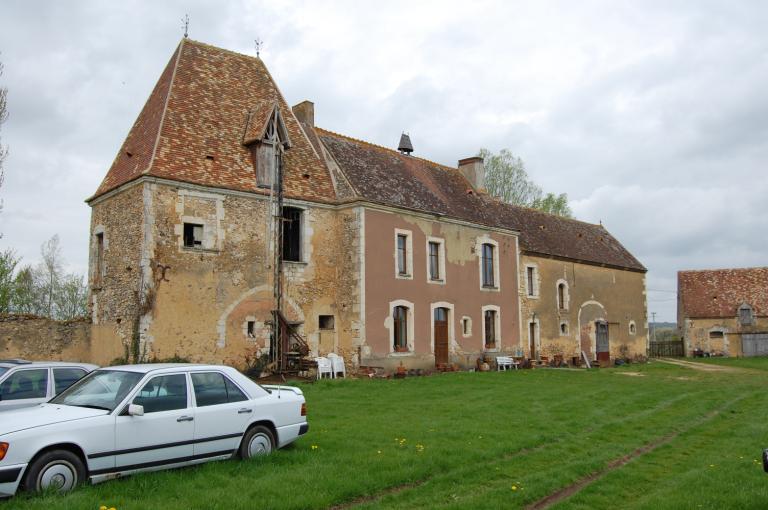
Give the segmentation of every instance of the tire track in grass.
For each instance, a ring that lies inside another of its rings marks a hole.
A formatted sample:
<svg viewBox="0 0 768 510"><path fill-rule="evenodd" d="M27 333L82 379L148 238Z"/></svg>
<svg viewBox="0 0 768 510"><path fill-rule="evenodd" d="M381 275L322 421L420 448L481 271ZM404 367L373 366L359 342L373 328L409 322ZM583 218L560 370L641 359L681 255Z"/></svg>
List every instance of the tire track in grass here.
<svg viewBox="0 0 768 510"><path fill-rule="evenodd" d="M609 428L627 422L644 418L649 415L655 414L680 402L689 400L693 394L706 393L703 389L679 394L667 400L659 401L655 406L625 415L609 422L602 422L598 428L592 424L576 432L569 433L534 446L526 447L504 454L491 461L484 461L483 465L489 468L517 457L520 457L543 450L570 440L584 433L591 433L604 428ZM361 505L365 505L377 502L387 496L395 495L407 491L420 488L435 478L449 476L463 471L468 468L465 466L460 468L445 471L416 480L388 487L367 495L357 497L351 500L328 507L328 510L347 510ZM730 405L730 402L722 406Z"/></svg>
<svg viewBox="0 0 768 510"><path fill-rule="evenodd" d="M681 435L711 420L725 409L734 405L746 397L742 396L734 399L711 411L682 430L667 434L636 449L630 453L611 461L602 469L594 472L582 478L571 484L556 491L526 507L527 510L542 510L550 507L574 495L586 487L613 471L619 469L631 461L654 450L659 447L669 443Z"/></svg>

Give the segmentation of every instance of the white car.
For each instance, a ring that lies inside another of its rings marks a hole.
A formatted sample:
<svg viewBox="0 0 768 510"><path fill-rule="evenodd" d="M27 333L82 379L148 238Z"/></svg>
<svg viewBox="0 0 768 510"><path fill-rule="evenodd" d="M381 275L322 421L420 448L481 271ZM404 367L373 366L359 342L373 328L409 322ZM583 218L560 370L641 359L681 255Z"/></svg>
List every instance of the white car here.
<svg viewBox="0 0 768 510"><path fill-rule="evenodd" d="M58 362L33 362L16 359L0 360L0 411L4 411L38 404L47 401L70 386L88 373L98 368L97 365L82 363Z"/></svg>
<svg viewBox="0 0 768 510"><path fill-rule="evenodd" d="M154 364L110 367L94 371L48 402L37 406L4 413L0 419L0 496L12 496L21 487L32 493L51 488L64 493L87 479L94 483L142 471L160 470L239 456L245 458L267 454L294 441L308 431L305 400L300 389L287 386L262 386L252 381L233 368L214 365L179 364Z"/></svg>

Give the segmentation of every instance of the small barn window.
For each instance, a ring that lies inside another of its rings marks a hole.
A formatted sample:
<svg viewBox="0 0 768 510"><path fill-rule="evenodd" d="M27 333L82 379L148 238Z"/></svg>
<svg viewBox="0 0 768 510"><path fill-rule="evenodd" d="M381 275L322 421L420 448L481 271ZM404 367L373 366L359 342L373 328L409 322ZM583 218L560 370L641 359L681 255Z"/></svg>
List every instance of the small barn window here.
<svg viewBox="0 0 768 510"><path fill-rule="evenodd" d="M629 334L631 335L635 335L636 333L636 325L634 321L630 321L629 326Z"/></svg>
<svg viewBox="0 0 768 510"><path fill-rule="evenodd" d="M183 240L185 247L189 248L202 249L203 245L203 235L204 229L203 225L188 223L184 223Z"/></svg>
<svg viewBox="0 0 768 510"><path fill-rule="evenodd" d="M709 334L709 338L712 339L722 339L724 338L724 334L723 331L711 331Z"/></svg>
<svg viewBox="0 0 768 510"><path fill-rule="evenodd" d="M255 338L255 321L247 321L247 337L250 338Z"/></svg>
<svg viewBox="0 0 768 510"><path fill-rule="evenodd" d="M751 306L747 304L742 304L739 308L739 320L741 325L751 325L753 322L753 312Z"/></svg>
<svg viewBox="0 0 768 510"><path fill-rule="evenodd" d="M294 207L285 207L283 210L283 260L296 262L301 261L301 246L302 238L301 234L302 228L302 210Z"/></svg>
<svg viewBox="0 0 768 510"><path fill-rule="evenodd" d="M561 322L560 325L560 334L563 336L568 335L569 331L569 330L567 322Z"/></svg>
<svg viewBox="0 0 768 510"><path fill-rule="evenodd" d="M526 268L526 294L530 297L534 297L538 295L538 285L537 278L538 280L537 270L536 266L528 265Z"/></svg>

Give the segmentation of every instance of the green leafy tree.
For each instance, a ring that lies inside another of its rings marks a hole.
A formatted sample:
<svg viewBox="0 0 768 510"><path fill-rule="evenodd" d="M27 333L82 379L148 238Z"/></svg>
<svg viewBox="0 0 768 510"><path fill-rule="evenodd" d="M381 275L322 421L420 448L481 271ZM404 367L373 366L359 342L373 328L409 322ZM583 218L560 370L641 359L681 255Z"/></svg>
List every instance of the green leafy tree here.
<svg viewBox="0 0 768 510"><path fill-rule="evenodd" d="M568 203L567 194L564 193L557 195L553 193L547 193L547 194L533 202L532 207L556 215L572 218L572 211Z"/></svg>
<svg viewBox="0 0 768 510"><path fill-rule="evenodd" d="M572 218L572 212L569 206L566 194L544 193L541 187L531 180L527 173L523 160L507 149L502 149L497 155L484 148L479 150L479 156L483 158L485 170L485 185L488 193L507 203L538 209L549 213Z"/></svg>
<svg viewBox="0 0 768 510"><path fill-rule="evenodd" d="M8 313L12 310L11 306L11 302L14 290L14 273L17 265L20 259L16 256L14 250L8 249L0 253L0 313Z"/></svg>

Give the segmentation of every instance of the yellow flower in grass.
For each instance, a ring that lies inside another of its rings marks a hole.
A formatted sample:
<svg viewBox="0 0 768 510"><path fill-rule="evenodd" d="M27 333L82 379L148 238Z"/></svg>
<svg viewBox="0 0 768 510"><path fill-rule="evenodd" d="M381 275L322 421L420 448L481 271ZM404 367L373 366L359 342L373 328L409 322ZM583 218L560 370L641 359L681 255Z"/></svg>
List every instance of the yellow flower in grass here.
<svg viewBox="0 0 768 510"><path fill-rule="evenodd" d="M518 487L516 485L512 485L511 490L513 491L517 491L518 489Z"/></svg>
<svg viewBox="0 0 768 510"><path fill-rule="evenodd" d="M318 445L311 445L311 449L313 450L317 450L319 448Z"/></svg>

